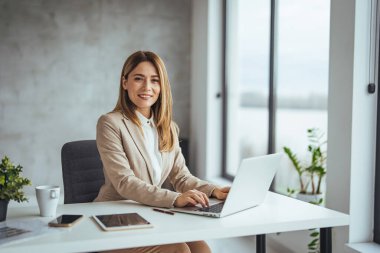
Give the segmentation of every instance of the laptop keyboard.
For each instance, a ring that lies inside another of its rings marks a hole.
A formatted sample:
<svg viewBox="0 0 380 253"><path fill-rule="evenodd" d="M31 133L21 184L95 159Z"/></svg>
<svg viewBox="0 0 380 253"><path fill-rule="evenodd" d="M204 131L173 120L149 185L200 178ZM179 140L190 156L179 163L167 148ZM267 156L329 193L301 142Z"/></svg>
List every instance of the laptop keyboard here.
<svg viewBox="0 0 380 253"><path fill-rule="evenodd" d="M221 202L219 203L218 203L208 207L204 207L197 210L199 211L208 212L216 213L220 213L222 210L225 202Z"/></svg>

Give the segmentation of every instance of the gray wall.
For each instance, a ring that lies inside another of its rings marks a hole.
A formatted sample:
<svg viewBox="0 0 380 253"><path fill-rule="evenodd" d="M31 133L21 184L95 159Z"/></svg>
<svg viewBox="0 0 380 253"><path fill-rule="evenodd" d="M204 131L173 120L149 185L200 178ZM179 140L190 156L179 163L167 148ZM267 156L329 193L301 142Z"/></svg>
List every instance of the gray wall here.
<svg viewBox="0 0 380 253"><path fill-rule="evenodd" d="M150 0L69 0L64 1L56 0L41 1L31 0L16 1L12 0L0 0L0 156L8 155L14 163L24 165L24 175L30 178L34 185L51 183L62 185L60 150L65 142L82 139L94 139L96 122L100 115L113 109L118 95L119 77L123 62L128 55L137 50L153 50L165 60L171 82L174 100L174 118L181 127L181 137L188 137L189 133L190 72L191 0ZM29 186L28 191L34 190Z"/></svg>

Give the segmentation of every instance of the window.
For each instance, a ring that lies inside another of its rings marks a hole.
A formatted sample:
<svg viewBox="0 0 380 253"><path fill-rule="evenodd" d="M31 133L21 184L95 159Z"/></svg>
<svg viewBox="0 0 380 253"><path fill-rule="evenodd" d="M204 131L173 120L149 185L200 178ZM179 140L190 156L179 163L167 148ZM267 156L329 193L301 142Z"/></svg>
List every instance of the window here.
<svg viewBox="0 0 380 253"><path fill-rule="evenodd" d="M276 125L275 134L276 144L275 151L281 151L284 145L290 147L298 156L299 160L305 160L307 151L307 128L319 128L327 135L327 105L328 83L329 27L330 4L328 0L318 1L288 0L286 1L278 1L277 10L277 36L276 40L277 50L276 60L277 64L277 92ZM285 192L287 187L298 188L297 177L295 173L289 173L294 169L289 166L290 170L279 171L276 178L276 191Z"/></svg>
<svg viewBox="0 0 380 253"><path fill-rule="evenodd" d="M307 142L306 129L314 127L318 127L327 134L328 49L329 39L329 22L330 0L314 1L291 0L283 1L271 1L277 4L272 6L270 1L262 0L244 0L226 1L226 86L224 119L227 127L224 138L224 176L233 177L242 158L267 154L268 150L281 151L284 145L291 147L302 158L302 153L306 153ZM282 192L289 186L296 183L295 174L285 170L277 173L275 190ZM274 110L269 110L270 106L269 97L275 93ZM271 15L274 15L274 30L271 31ZM269 124L270 117L275 117L276 124ZM274 82L274 90L270 91L270 79ZM273 133L274 141L270 143L268 138ZM271 59L274 63L274 70L270 70ZM275 44L272 52L270 43Z"/></svg>
<svg viewBox="0 0 380 253"><path fill-rule="evenodd" d="M234 176L242 158L266 154L268 147L268 105L269 57L270 35L270 1L262 0L241 0L237 1L227 1L227 40L227 62L226 66L227 76L226 80L227 84L227 95L226 99L227 103L225 115L227 128L225 150L226 148L225 165L226 169L224 174L228 176Z"/></svg>

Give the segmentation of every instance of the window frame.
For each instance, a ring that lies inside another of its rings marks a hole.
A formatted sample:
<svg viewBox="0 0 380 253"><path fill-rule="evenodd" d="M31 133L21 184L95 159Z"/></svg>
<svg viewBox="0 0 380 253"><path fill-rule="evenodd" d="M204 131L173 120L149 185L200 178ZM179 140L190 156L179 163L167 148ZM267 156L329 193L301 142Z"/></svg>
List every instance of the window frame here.
<svg viewBox="0 0 380 253"><path fill-rule="evenodd" d="M373 241L378 244L380 244L380 215L376 215L380 213L380 137L380 94L377 90L377 103L376 136L376 142L375 165L375 176L374 199L374 226L373 230L374 232ZM380 77L380 64L377 63L377 77ZM377 42L379 45L380 30L378 26L377 33ZM380 53L378 49L377 56L377 61L380 60ZM375 81L376 85L378 90L378 80ZM378 12L377 19L380 19Z"/></svg>
<svg viewBox="0 0 380 253"><path fill-rule="evenodd" d="M269 80L268 87L269 91L268 102L268 149L267 153L271 154L275 152L275 140L276 118L276 96L275 69L276 31L277 27L276 22L276 4L277 0L271 0L270 5L270 31L269 74ZM223 79L222 92L223 96L222 107L222 177L232 181L235 177L227 172L227 154L228 110L228 90L227 65L226 58L228 47L228 42L227 38L228 34L227 27L228 20L227 9L227 0L223 0L223 43L222 41L223 55L222 57L224 62L223 67ZM271 188L272 190L273 182Z"/></svg>
<svg viewBox="0 0 380 253"><path fill-rule="evenodd" d="M377 90L376 117L376 139L375 162L375 171L374 194L373 231L373 242L379 244L380 244L380 215L376 215L380 213L380 94ZM372 5L372 16L371 25L372 23L371 31L372 29L371 35L373 39L371 42L371 49L373 53L374 57L370 60L370 68L373 67L372 75L374 83L371 83L378 89L378 82L380 74L380 66L379 62L380 56L380 52L379 48L380 42L380 19L379 0L373 0ZM371 93L369 90L368 88L368 92Z"/></svg>

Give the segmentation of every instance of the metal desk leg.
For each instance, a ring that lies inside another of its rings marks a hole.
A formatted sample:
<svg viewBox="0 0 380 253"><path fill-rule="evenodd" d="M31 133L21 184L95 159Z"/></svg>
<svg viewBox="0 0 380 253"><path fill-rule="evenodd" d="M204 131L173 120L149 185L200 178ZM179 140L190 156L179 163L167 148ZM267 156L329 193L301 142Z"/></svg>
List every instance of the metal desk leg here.
<svg viewBox="0 0 380 253"><path fill-rule="evenodd" d="M266 245L265 238L265 234L260 234L262 235L256 235L256 253L265 253L266 251Z"/></svg>
<svg viewBox="0 0 380 253"><path fill-rule="evenodd" d="M320 253L332 253L332 231L331 227L326 227L328 228L320 228Z"/></svg>

